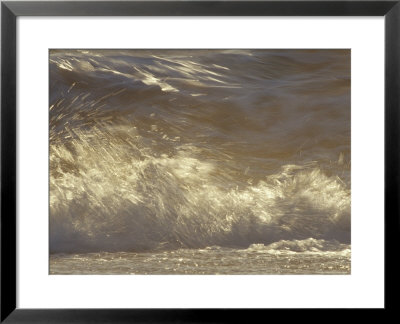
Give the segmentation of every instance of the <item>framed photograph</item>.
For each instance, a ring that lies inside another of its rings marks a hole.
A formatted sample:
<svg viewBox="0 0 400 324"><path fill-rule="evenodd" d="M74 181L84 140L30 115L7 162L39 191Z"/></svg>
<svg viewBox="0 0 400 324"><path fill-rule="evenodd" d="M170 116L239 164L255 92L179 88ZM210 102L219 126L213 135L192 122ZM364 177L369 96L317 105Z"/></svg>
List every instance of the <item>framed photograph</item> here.
<svg viewBox="0 0 400 324"><path fill-rule="evenodd" d="M399 72L400 4L396 1L70 1L2 1L1 9L1 320L7 323L34 322L220 322L236 321L239 316L261 316L269 309L394 309L392 294L399 283L391 259L397 254L395 239L399 234L398 176L399 154Z"/></svg>

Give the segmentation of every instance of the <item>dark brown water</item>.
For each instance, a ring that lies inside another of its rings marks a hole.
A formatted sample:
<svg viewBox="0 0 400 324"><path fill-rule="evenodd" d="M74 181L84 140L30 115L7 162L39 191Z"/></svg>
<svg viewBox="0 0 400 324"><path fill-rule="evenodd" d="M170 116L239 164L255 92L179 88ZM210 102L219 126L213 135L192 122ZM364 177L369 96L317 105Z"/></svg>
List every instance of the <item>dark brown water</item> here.
<svg viewBox="0 0 400 324"><path fill-rule="evenodd" d="M344 50L53 50L50 56L50 273L350 273L350 51Z"/></svg>

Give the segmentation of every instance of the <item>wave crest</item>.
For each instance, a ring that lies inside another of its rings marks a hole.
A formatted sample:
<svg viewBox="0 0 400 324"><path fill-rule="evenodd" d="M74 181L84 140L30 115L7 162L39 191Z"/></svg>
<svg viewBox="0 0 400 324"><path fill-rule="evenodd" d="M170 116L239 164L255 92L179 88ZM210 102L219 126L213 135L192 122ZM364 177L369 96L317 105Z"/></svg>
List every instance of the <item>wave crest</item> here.
<svg viewBox="0 0 400 324"><path fill-rule="evenodd" d="M110 136L107 150L101 149L106 142L96 137L87 137L87 141L74 141L72 151L64 146L51 145L51 165L55 167L51 170L50 197L50 247L53 252L89 251L142 250L159 248L202 247L213 245L245 247L254 243L266 244L286 239L324 238L350 242L350 192L337 176L329 177L316 166L285 165L277 173L267 176L262 180L253 183L249 176L245 186L232 180L232 175L211 160L200 160L185 146L176 150L176 154L153 156L148 155L146 148L140 148L140 141L127 152L115 144L119 136ZM131 130L131 137L136 138L135 131ZM241 171L245 177L246 170Z"/></svg>

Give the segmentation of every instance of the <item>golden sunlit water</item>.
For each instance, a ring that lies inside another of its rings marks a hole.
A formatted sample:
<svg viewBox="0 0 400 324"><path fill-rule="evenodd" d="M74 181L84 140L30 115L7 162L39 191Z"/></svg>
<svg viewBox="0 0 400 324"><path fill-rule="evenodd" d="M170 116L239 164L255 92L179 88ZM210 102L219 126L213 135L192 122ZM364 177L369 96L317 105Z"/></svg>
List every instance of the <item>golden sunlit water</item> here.
<svg viewBox="0 0 400 324"><path fill-rule="evenodd" d="M350 50L50 50L50 238L50 274L350 274L351 205L350 88Z"/></svg>

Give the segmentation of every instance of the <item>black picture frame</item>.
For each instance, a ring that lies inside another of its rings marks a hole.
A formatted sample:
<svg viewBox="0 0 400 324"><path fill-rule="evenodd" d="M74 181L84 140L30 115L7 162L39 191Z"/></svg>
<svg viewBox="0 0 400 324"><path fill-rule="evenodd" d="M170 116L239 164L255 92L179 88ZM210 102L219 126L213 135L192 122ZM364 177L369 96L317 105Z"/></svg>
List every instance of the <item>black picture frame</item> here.
<svg viewBox="0 0 400 324"><path fill-rule="evenodd" d="M385 206L385 311L391 310L395 311L397 307L396 297L399 280L394 262L398 254L397 241L400 233L399 204L399 165L400 149L399 144L400 98L400 2L396 1L146 1L97 1L83 2L69 1L2 1L1 6L1 316L0 321L7 323L91 323L95 322L108 323L189 322L235 322L243 318L267 320L265 310L257 309L207 309L42 309L16 309L17 292L16 281L16 193L17 189L16 174L16 136L17 132L16 117L16 45L17 39L16 20L18 16L384 16L385 22Z"/></svg>

